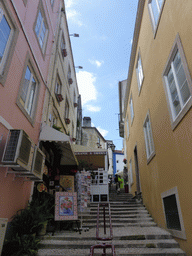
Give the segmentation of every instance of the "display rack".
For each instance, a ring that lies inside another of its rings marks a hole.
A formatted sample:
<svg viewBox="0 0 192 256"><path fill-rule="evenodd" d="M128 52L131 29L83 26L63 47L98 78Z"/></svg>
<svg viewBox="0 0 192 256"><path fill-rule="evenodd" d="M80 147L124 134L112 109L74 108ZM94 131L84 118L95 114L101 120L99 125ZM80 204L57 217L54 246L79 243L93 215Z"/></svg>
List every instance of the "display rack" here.
<svg viewBox="0 0 192 256"><path fill-rule="evenodd" d="M90 194L91 176L89 171L82 170L84 171L78 172L77 171L76 178L76 186L77 195L78 211L80 214L81 227L79 228L82 230L87 231L90 229L87 227L83 227L83 215L90 212Z"/></svg>

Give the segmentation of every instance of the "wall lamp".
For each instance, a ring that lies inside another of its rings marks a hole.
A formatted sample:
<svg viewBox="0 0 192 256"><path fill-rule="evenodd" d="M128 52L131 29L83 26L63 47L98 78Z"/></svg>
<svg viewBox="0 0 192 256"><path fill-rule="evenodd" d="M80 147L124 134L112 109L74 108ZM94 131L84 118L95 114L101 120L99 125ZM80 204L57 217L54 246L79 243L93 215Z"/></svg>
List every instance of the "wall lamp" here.
<svg viewBox="0 0 192 256"><path fill-rule="evenodd" d="M73 33L75 34L69 34L69 36L78 37L79 37L79 34Z"/></svg>
<svg viewBox="0 0 192 256"><path fill-rule="evenodd" d="M83 69L83 67L81 66L74 66L76 67L74 68Z"/></svg>

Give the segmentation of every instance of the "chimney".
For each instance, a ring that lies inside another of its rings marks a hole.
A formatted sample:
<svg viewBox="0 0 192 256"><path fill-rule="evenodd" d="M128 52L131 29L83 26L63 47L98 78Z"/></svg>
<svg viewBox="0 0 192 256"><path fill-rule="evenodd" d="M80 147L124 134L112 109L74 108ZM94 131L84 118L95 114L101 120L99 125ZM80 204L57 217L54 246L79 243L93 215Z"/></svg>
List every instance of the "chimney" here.
<svg viewBox="0 0 192 256"><path fill-rule="evenodd" d="M89 117L84 117L83 120L83 127L91 127L91 118Z"/></svg>

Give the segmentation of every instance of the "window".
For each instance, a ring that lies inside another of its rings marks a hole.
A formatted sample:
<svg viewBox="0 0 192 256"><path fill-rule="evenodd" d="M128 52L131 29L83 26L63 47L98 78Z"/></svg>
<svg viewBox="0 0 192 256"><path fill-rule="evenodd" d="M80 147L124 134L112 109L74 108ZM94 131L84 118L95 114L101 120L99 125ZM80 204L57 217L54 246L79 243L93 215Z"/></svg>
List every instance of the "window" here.
<svg viewBox="0 0 192 256"><path fill-rule="evenodd" d="M14 50L14 48L16 44L16 40L18 35L18 30L12 16L10 11L8 10L7 12L7 1L2 0L4 1L0 1L0 81L2 85L5 82L6 76L9 70L8 66L9 68L10 63ZM9 16L6 14L9 13Z"/></svg>
<svg viewBox="0 0 192 256"><path fill-rule="evenodd" d="M69 118L69 104L67 99L66 98L65 107L65 118Z"/></svg>
<svg viewBox="0 0 192 256"><path fill-rule="evenodd" d="M23 0L24 5L26 6L27 4L27 0Z"/></svg>
<svg viewBox="0 0 192 256"><path fill-rule="evenodd" d="M140 53L138 56L136 70L138 85L139 91L140 91L143 81L144 77L142 65Z"/></svg>
<svg viewBox="0 0 192 256"><path fill-rule="evenodd" d="M172 126L173 130L187 112L192 104L192 96L191 98L192 91L191 87L192 83L187 64L184 54L179 36L177 36L176 41L170 55L163 74L165 85L166 94L169 105L169 109L171 117Z"/></svg>
<svg viewBox="0 0 192 256"><path fill-rule="evenodd" d="M58 102L64 101L63 100L62 91L62 87L59 77L57 76L55 87L55 94Z"/></svg>
<svg viewBox="0 0 192 256"><path fill-rule="evenodd" d="M129 138L129 123L128 116L126 120L127 132L127 138Z"/></svg>
<svg viewBox="0 0 192 256"><path fill-rule="evenodd" d="M158 25L162 9L163 5L165 1L166 0L149 0L148 3L150 16L152 23L152 25L154 33L155 33Z"/></svg>
<svg viewBox="0 0 192 256"><path fill-rule="evenodd" d="M68 70L68 72L67 77L69 85L70 85L74 82L73 81L71 77L71 67L69 65Z"/></svg>
<svg viewBox="0 0 192 256"><path fill-rule="evenodd" d="M44 12L42 3L41 0L38 9L37 17L34 29L40 46L44 54L45 50L46 44L48 36L48 26L46 21L46 17Z"/></svg>
<svg viewBox="0 0 192 256"><path fill-rule="evenodd" d="M6 47L8 43L11 33L11 28L4 14L3 13L3 9L0 8L0 64L3 58L4 52L5 54Z"/></svg>
<svg viewBox="0 0 192 256"><path fill-rule="evenodd" d="M151 124L149 116L149 113L148 113L143 126L145 139L146 148L147 158L149 162L155 154L153 138L152 133Z"/></svg>
<svg viewBox="0 0 192 256"><path fill-rule="evenodd" d="M162 201L163 205L164 212L166 223L166 225L171 234L179 238L186 239L186 238L183 219L179 201L179 197L177 187L175 187L161 194Z"/></svg>
<svg viewBox="0 0 192 256"><path fill-rule="evenodd" d="M60 50L61 48L61 53L63 58L63 60L65 56L66 58L67 54L65 41L64 36L62 33L61 39L61 43L60 48L61 46Z"/></svg>
<svg viewBox="0 0 192 256"><path fill-rule="evenodd" d="M131 124L133 121L134 116L133 103L132 96L131 96L129 104L130 108L131 118Z"/></svg>
<svg viewBox="0 0 192 256"><path fill-rule="evenodd" d="M53 9L54 1L55 0L50 0L50 2Z"/></svg>
<svg viewBox="0 0 192 256"><path fill-rule="evenodd" d="M53 127L54 125L57 126L57 118L54 112L52 114L52 118L51 123Z"/></svg>
<svg viewBox="0 0 192 256"><path fill-rule="evenodd" d="M37 101L39 89L39 84L36 74L35 76L36 73L33 68L29 59L27 59L24 70L23 75L20 86L19 93L17 99L17 104L31 123L33 123L35 115L35 113L37 105Z"/></svg>

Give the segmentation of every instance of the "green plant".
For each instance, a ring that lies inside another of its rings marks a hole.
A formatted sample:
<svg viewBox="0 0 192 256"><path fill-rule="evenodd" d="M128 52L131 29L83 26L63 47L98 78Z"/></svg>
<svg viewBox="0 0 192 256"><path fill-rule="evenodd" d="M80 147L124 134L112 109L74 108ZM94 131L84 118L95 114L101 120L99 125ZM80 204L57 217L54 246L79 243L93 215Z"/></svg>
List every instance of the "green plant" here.
<svg viewBox="0 0 192 256"><path fill-rule="evenodd" d="M19 234L15 234L10 240L6 241L3 247L2 256L25 256L23 255L33 256L37 255L37 254L39 247L40 239L36 237L33 235L27 234L19 236Z"/></svg>
<svg viewBox="0 0 192 256"><path fill-rule="evenodd" d="M20 210L12 217L11 226L11 233L14 234L18 234L20 237L25 234L33 234L37 232L41 229L42 221L40 218L38 211L34 211L36 210L29 207L28 208Z"/></svg>
<svg viewBox="0 0 192 256"><path fill-rule="evenodd" d="M63 131L61 131L62 127L59 127L54 124L53 124L52 128L53 128L61 132Z"/></svg>
<svg viewBox="0 0 192 256"><path fill-rule="evenodd" d="M31 210L36 211L39 216L40 221L41 223L46 221L52 218L53 218L54 210L54 204L55 204L54 200L54 196L44 191L40 192L37 190L33 193L32 200L30 203L30 209L33 209Z"/></svg>

